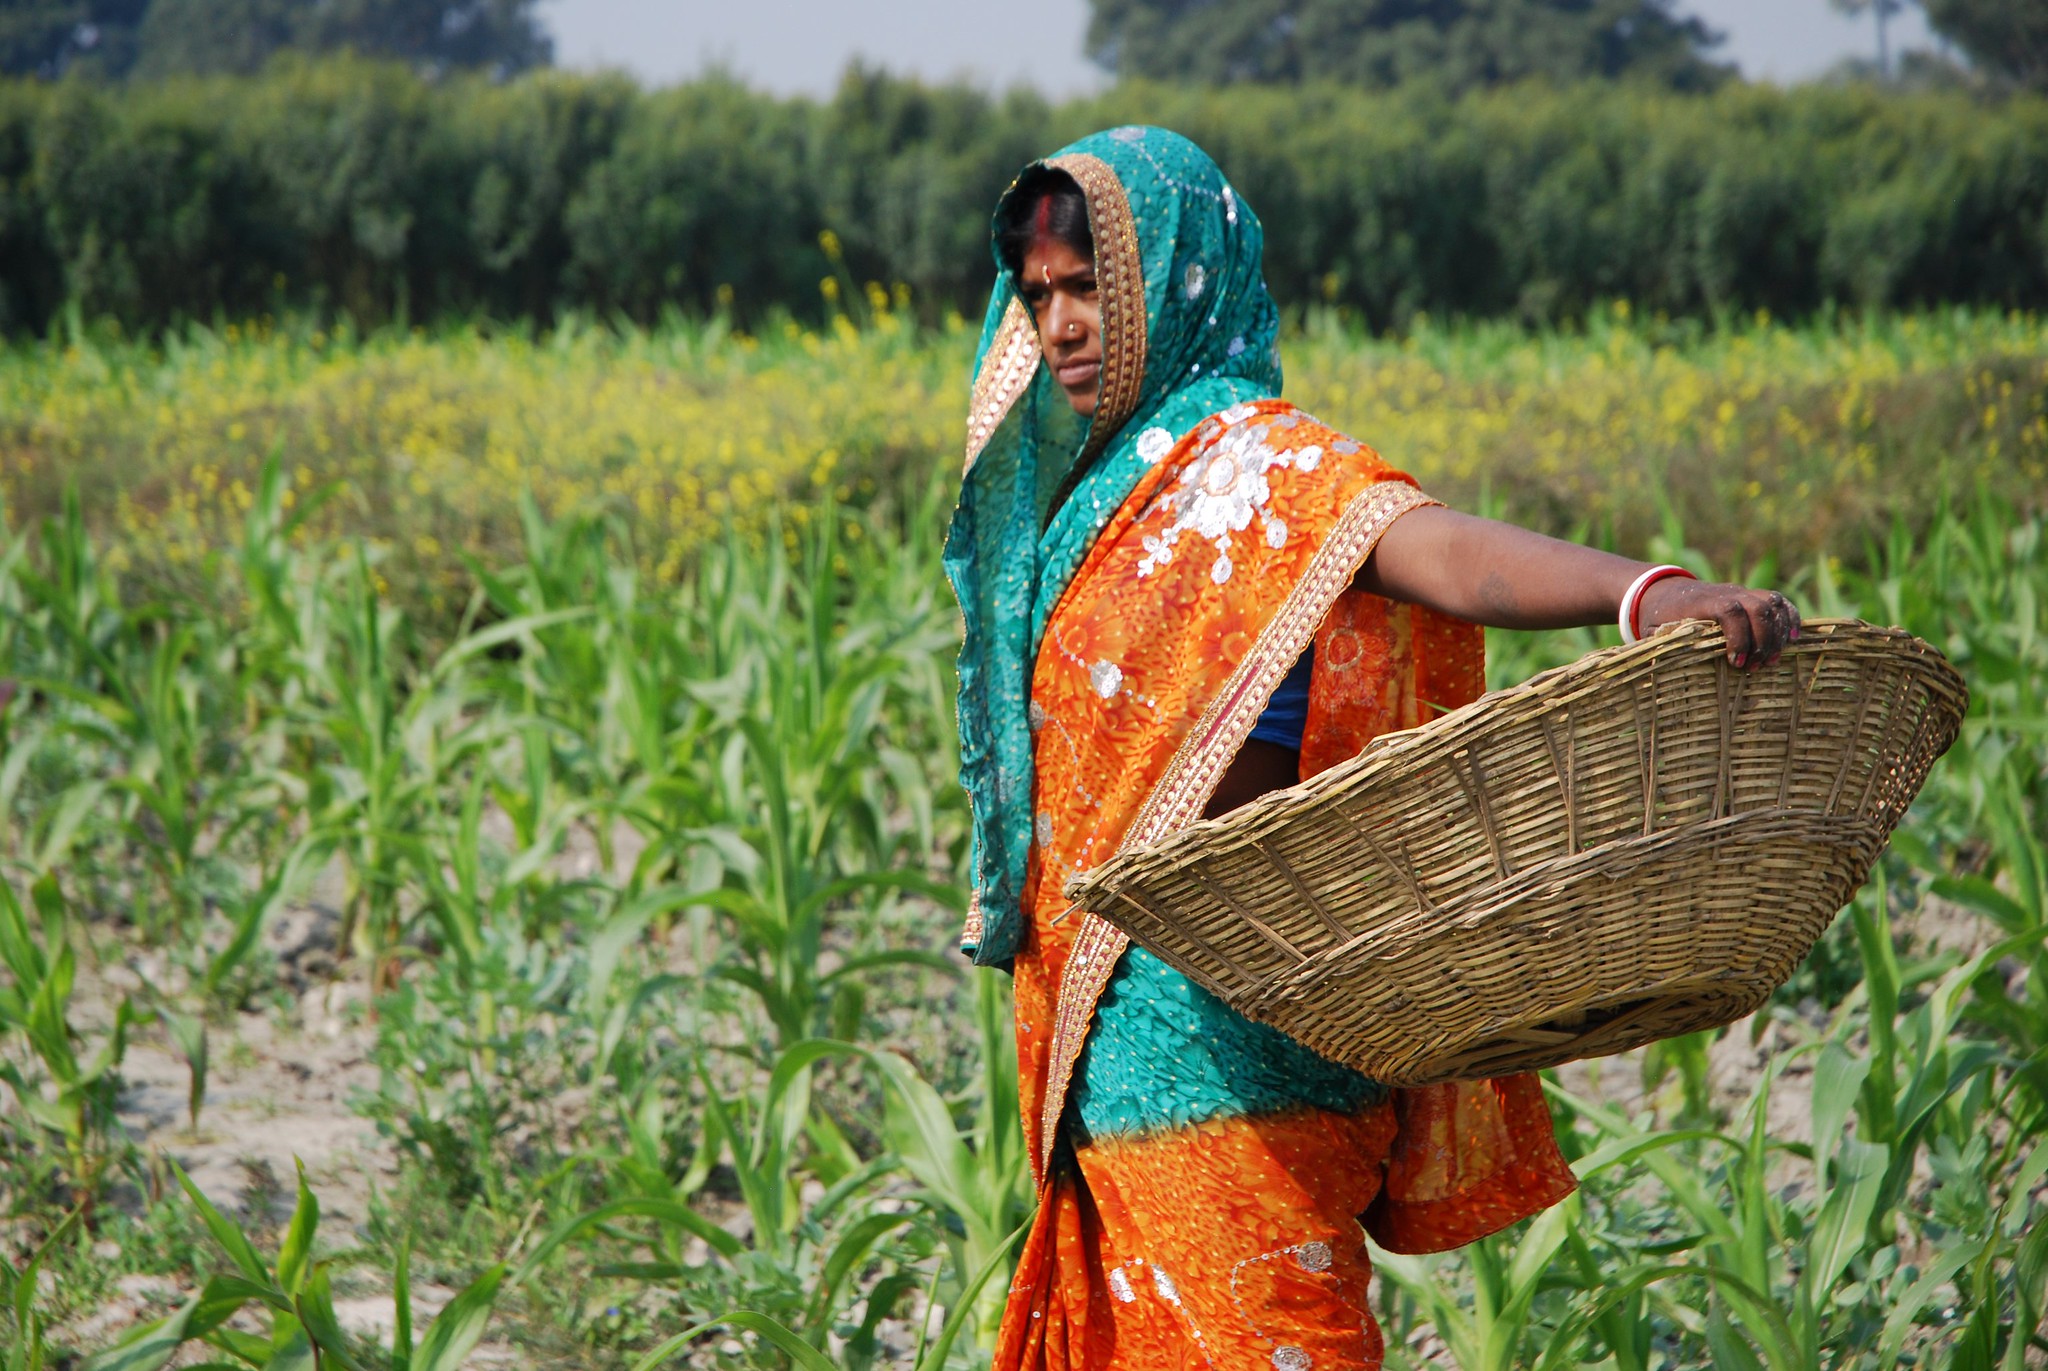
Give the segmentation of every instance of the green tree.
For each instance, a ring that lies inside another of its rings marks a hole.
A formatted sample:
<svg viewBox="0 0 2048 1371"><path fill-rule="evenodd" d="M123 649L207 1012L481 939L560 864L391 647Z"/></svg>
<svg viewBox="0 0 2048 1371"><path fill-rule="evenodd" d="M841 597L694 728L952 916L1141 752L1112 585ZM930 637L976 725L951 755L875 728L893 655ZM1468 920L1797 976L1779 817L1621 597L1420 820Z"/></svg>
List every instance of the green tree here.
<svg viewBox="0 0 2048 1371"><path fill-rule="evenodd" d="M1866 12L1871 13L1875 22L1876 38L1876 69L1880 77L1890 76L1891 68L1887 31L1888 21L1905 9L1906 0L1831 0L1832 7L1852 18Z"/></svg>
<svg viewBox="0 0 2048 1371"><path fill-rule="evenodd" d="M353 51L365 56L397 59L421 67L486 69L508 74L549 63L553 47L535 12L536 0L152 0L141 28L137 72L148 75L253 71L278 50Z"/></svg>
<svg viewBox="0 0 2048 1371"><path fill-rule="evenodd" d="M149 77L198 73L250 73L260 67L274 52L291 45L298 6L293 0L153 0L140 28L136 74Z"/></svg>
<svg viewBox="0 0 2048 1371"><path fill-rule="evenodd" d="M1982 70L2004 76L2037 89L2048 89L2048 7L2039 0L1922 0L1931 26L1956 44Z"/></svg>
<svg viewBox="0 0 2048 1371"><path fill-rule="evenodd" d="M113 76L122 75L134 59L136 32L150 0L0 0L0 74L53 78L75 69Z"/></svg>
<svg viewBox="0 0 2048 1371"><path fill-rule="evenodd" d="M1087 45L1094 60L1119 75L1208 82L1329 80L1383 87L1421 77L1457 90L1538 76L1564 83L1590 77L1640 76L1680 89L1705 88L1727 73L1702 54L1720 39L1699 20L1675 16L1668 0L1095 0Z"/></svg>

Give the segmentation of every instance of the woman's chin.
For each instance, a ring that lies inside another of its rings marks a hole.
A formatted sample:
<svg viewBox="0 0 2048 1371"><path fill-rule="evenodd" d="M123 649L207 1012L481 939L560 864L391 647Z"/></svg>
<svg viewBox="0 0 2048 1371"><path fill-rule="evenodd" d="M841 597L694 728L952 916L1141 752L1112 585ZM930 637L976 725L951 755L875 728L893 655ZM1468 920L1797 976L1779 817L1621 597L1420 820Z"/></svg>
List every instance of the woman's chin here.
<svg viewBox="0 0 2048 1371"><path fill-rule="evenodd" d="M1065 392L1071 408L1082 417L1092 417L1096 410L1099 396L1096 386L1091 382L1084 388L1069 390Z"/></svg>

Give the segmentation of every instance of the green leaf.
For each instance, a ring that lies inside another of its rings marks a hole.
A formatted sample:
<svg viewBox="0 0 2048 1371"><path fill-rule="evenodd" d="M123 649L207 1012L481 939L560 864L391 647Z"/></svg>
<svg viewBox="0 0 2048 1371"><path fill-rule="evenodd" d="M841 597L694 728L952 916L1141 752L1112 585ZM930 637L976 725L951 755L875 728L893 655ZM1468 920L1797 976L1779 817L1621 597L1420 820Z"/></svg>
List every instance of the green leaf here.
<svg viewBox="0 0 2048 1371"><path fill-rule="evenodd" d="M1839 1042L1829 1041L1823 1048L1815 1065L1811 1090L1812 1133L1817 1173L1826 1176L1825 1164L1841 1138L1848 1115L1871 1069L1872 1062L1869 1056L1852 1056Z"/></svg>
<svg viewBox="0 0 2048 1371"><path fill-rule="evenodd" d="M1884 1324L1876 1364L1882 1366L1898 1366L1898 1355L1918 1316L1934 1297L1937 1291L1983 1251L1986 1241L1953 1240L1949 1246L1937 1252L1917 1279L1902 1296L1896 1297L1891 1311Z"/></svg>
<svg viewBox="0 0 2048 1371"><path fill-rule="evenodd" d="M306 1182L302 1162L295 1160L297 1179L297 1197L295 1207L278 1255L277 1284L291 1297L299 1294L307 1278L312 1246L319 1218L319 1204Z"/></svg>
<svg viewBox="0 0 2048 1371"><path fill-rule="evenodd" d="M83 823L102 803L109 785L102 781L86 781L68 788L51 812L44 825L42 839L30 861L32 869L48 874L53 872L69 853Z"/></svg>
<svg viewBox="0 0 2048 1371"><path fill-rule="evenodd" d="M623 905L607 919L590 941L585 986L586 1004L602 1006L618 961L625 948L637 941L651 920L660 915L699 901L704 893L685 889L664 889L640 897Z"/></svg>
<svg viewBox="0 0 2048 1371"><path fill-rule="evenodd" d="M1822 1304L1859 1248L1884 1182L1891 1155L1890 1148L1852 1138L1843 1140L1837 1155L1836 1171L1811 1232L1809 1260L1802 1277L1816 1305Z"/></svg>
<svg viewBox="0 0 2048 1371"><path fill-rule="evenodd" d="M949 1312L937 1338L919 1359L916 1371L942 1371L953 1344L975 1306L976 1299L998 1269L1004 1265L1010 1252L1031 1228L1032 1220L1027 1219L999 1243L965 1287Z"/></svg>
<svg viewBox="0 0 2048 1371"><path fill-rule="evenodd" d="M348 1371L363 1371L350 1351L347 1338L333 1309L327 1267L323 1264L312 1271L296 1301L298 1317L309 1339L327 1358Z"/></svg>
<svg viewBox="0 0 2048 1371"><path fill-rule="evenodd" d="M688 1328L659 1344L633 1366L632 1371L650 1371L669 1359L695 1339L722 1326L720 1320L710 1320Z"/></svg>
<svg viewBox="0 0 2048 1371"><path fill-rule="evenodd" d="M168 1363L187 1338L187 1325L200 1299L195 1297L172 1314L142 1325L130 1331L111 1347L87 1359L81 1371L156 1371Z"/></svg>
<svg viewBox="0 0 2048 1371"><path fill-rule="evenodd" d="M393 1350L391 1371L410 1371L413 1353L412 1324L412 1311L409 1268L410 1264L411 1234L409 1230L402 1241L398 1252L393 1284L394 1316Z"/></svg>
<svg viewBox="0 0 2048 1371"><path fill-rule="evenodd" d="M594 1226L622 1217L650 1217L703 1239L711 1249L728 1260L734 1260L746 1249L739 1239L680 1202L651 1198L629 1198L600 1206L560 1226L546 1237L526 1258L511 1278L512 1285L522 1285L563 1244Z"/></svg>
<svg viewBox="0 0 2048 1371"><path fill-rule="evenodd" d="M81 1084L79 1067L71 1046L71 1029L65 1014L75 970L75 955L69 945L63 945L52 960L49 973L40 986L30 1007L28 1034L31 1045L60 1086L76 1087Z"/></svg>
<svg viewBox="0 0 2048 1371"><path fill-rule="evenodd" d="M411 1364L413 1371L457 1371L484 1334L498 1290L506 1275L506 1267L501 1263L484 1271L444 1307L427 1328Z"/></svg>
<svg viewBox="0 0 2048 1371"><path fill-rule="evenodd" d="M733 1329L753 1333L783 1352L802 1371L839 1371L820 1352L787 1327L764 1314L747 1310L728 1311L710 1324L701 1325L663 1344L635 1365L634 1371L645 1371L663 1361L686 1342L713 1327L724 1325Z"/></svg>
<svg viewBox="0 0 2048 1371"><path fill-rule="evenodd" d="M591 617L597 607L585 605L525 615L502 621L468 635L450 647L433 666L430 674L432 681L439 682L460 664L503 643L527 636L542 628Z"/></svg>
<svg viewBox="0 0 2048 1371"><path fill-rule="evenodd" d="M157 1011L175 1045L186 1060L189 1072L188 1107L188 1120L195 1128L203 1106L208 1070L208 1037L206 1025L201 1017L183 1014L161 1006Z"/></svg>
<svg viewBox="0 0 2048 1371"><path fill-rule="evenodd" d="M703 1116L698 1145L688 1167L673 1188L676 1195L686 1197L694 1193L704 1185L724 1149L729 1146L736 1152L740 1143L728 1137L720 1114L707 1110Z"/></svg>
<svg viewBox="0 0 2048 1371"><path fill-rule="evenodd" d="M1769 1295L1746 1282L1737 1274L1720 1266L1708 1264L1698 1268L1713 1284L1716 1292L1732 1311L1740 1315L1754 1337L1762 1343L1766 1360L1775 1371L1810 1371L1810 1364L1801 1361L1797 1352L1797 1340L1781 1306ZM1739 1357L1729 1364L1746 1364Z"/></svg>
<svg viewBox="0 0 2048 1371"><path fill-rule="evenodd" d="M941 973L955 979L962 973L958 959L948 954L918 949L897 949L852 957L819 978L818 983L822 988L844 977L861 975L880 969L900 967L917 967Z"/></svg>
<svg viewBox="0 0 2048 1371"><path fill-rule="evenodd" d="M607 1262L594 1264L591 1269L594 1275L607 1279L627 1279L648 1283L665 1283L681 1281L691 1273L691 1268L675 1262L653 1261L649 1262Z"/></svg>
<svg viewBox="0 0 2048 1371"><path fill-rule="evenodd" d="M259 1285L271 1285L270 1272L241 1229L217 1210L176 1162L172 1160L169 1164L184 1191L199 1211L209 1231L246 1278Z"/></svg>
<svg viewBox="0 0 2048 1371"><path fill-rule="evenodd" d="M732 1167L744 1201L755 1222L757 1241L774 1244L782 1236L777 1216L784 1178L779 1174L769 1175L761 1164L760 1147L744 1148L745 1130L734 1122L711 1077L704 1060L699 1058L698 1071L706 1090L704 1105L707 1118L729 1139ZM766 1138L765 1119L758 1137Z"/></svg>
<svg viewBox="0 0 2048 1371"><path fill-rule="evenodd" d="M1582 1300L1551 1337L1542 1358L1535 1363L1532 1371L1560 1371L1566 1364L1579 1365L1579 1336L1585 1330L1657 1283L1700 1276L1700 1269L1687 1265L1640 1264L1634 1267L1604 1274L1588 1291L1590 1298ZM1375 1249L1374 1260L1377 1266L1382 1255Z"/></svg>
<svg viewBox="0 0 2048 1371"><path fill-rule="evenodd" d="M280 908L295 896L309 875L325 863L337 844L333 836L317 830L300 838L256 889L243 900L228 944L208 961L204 980L206 992L211 996L254 947L261 932Z"/></svg>
<svg viewBox="0 0 2048 1371"><path fill-rule="evenodd" d="M208 1343L224 1350L250 1367L261 1367L270 1360L275 1350L271 1339L240 1331L226 1324L210 1331L205 1338ZM296 1318L286 1312L281 1318L291 1328L297 1328Z"/></svg>
<svg viewBox="0 0 2048 1371"><path fill-rule="evenodd" d="M907 1060L886 1051L870 1054L894 1092L901 1108L888 1111L884 1132L914 1178L963 1216L975 1215L980 1208L974 1190L976 1175L971 1152L965 1146L946 1103Z"/></svg>
<svg viewBox="0 0 2048 1371"><path fill-rule="evenodd" d="M1575 1192L1563 1201L1548 1208L1535 1218L1524 1232L1507 1271L1508 1304L1503 1311L1503 1322L1518 1325L1525 1317L1536 1292L1550 1266L1552 1257L1563 1244L1572 1225L1580 1220L1583 1207L1582 1196ZM1500 1350L1511 1353L1512 1346Z"/></svg>
<svg viewBox="0 0 2048 1371"><path fill-rule="evenodd" d="M2008 934L2020 933L2032 926L2032 917L2027 908L2000 890L1988 879L1978 876L1944 876L1931 881L1929 888L1934 894L1988 916Z"/></svg>
<svg viewBox="0 0 2048 1371"><path fill-rule="evenodd" d="M1723 1306L1717 1304L1709 1311L1705 1337L1717 1371L1763 1371L1763 1365L1752 1348L1740 1339Z"/></svg>
<svg viewBox="0 0 2048 1371"><path fill-rule="evenodd" d="M12 890L5 881L0 881L0 959L15 979L20 992L32 996L47 974L47 964Z"/></svg>
<svg viewBox="0 0 2048 1371"><path fill-rule="evenodd" d="M213 1333L251 1302L261 1303L283 1313L291 1313L291 1305L274 1288L250 1282L238 1276L221 1274L211 1277L201 1291L196 1309L187 1325L187 1338L203 1338Z"/></svg>
<svg viewBox="0 0 2048 1371"><path fill-rule="evenodd" d="M17 1334L23 1342L27 1341L32 1305L38 1290L38 1280L41 1264L59 1241L80 1225L86 1206L82 1205L72 1210L52 1229L17 1274L0 1268L0 1277L9 1278L8 1293L13 1304ZM0 884L0 892L4 892L5 886Z"/></svg>
<svg viewBox="0 0 2048 1371"><path fill-rule="evenodd" d="M277 1340L269 1357L263 1364L262 1371L319 1371L319 1358L310 1340L295 1318L281 1318L278 1323L286 1335Z"/></svg>
<svg viewBox="0 0 2048 1371"><path fill-rule="evenodd" d="M814 1329L822 1328L831 1313L832 1303L841 1285L867 1258L877 1243L890 1231L908 1224L914 1216L910 1213L878 1213L869 1215L851 1225L839 1238L822 1263L817 1278L807 1322Z"/></svg>
<svg viewBox="0 0 2048 1371"><path fill-rule="evenodd" d="M66 921L66 905L59 886L53 874L45 872L31 887L31 898L42 919L46 942L58 941Z"/></svg>

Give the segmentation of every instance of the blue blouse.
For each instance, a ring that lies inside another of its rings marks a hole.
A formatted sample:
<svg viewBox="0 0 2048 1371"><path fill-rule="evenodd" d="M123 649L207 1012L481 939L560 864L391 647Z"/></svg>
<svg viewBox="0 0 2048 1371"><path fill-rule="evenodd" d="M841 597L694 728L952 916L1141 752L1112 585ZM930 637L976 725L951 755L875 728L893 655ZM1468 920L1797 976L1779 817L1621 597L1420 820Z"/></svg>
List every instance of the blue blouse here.
<svg viewBox="0 0 2048 1371"><path fill-rule="evenodd" d="M1271 742L1298 752L1304 736L1314 652L1312 644L1301 655L1277 688L1250 733L1250 738Z"/></svg>

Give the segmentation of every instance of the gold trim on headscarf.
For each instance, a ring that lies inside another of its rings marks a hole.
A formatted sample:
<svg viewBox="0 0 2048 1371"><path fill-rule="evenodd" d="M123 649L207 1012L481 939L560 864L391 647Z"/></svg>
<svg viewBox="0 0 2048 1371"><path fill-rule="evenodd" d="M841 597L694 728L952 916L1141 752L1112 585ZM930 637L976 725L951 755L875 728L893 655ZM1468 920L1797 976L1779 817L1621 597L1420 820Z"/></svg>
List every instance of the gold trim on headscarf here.
<svg viewBox="0 0 2048 1371"><path fill-rule="evenodd" d="M963 472L971 467L1009 411L1030 384L1040 360L1040 343L1031 314L1020 299L1011 299L974 382L968 420Z"/></svg>
<svg viewBox="0 0 2048 1371"><path fill-rule="evenodd" d="M1046 165L1071 175L1085 196L1094 246L1098 296L1101 303L1103 360L1097 403L1086 444L1075 465L1076 472L1086 467L1136 410L1144 379L1147 339L1147 316L1140 242L1127 195L1119 178L1109 164L1090 154L1072 154L1051 159Z"/></svg>

